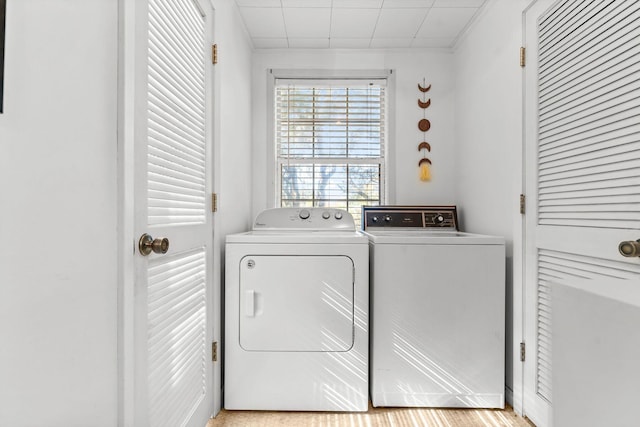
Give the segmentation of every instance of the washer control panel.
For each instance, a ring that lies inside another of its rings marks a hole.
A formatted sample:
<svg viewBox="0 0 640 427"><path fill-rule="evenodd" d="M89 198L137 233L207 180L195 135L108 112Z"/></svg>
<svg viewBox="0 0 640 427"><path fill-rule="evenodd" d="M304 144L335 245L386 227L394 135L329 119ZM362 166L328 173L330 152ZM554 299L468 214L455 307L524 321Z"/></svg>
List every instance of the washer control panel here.
<svg viewBox="0 0 640 427"><path fill-rule="evenodd" d="M421 229L444 229L454 231L458 231L457 211L456 206L362 206L362 229L398 228Z"/></svg>
<svg viewBox="0 0 640 427"><path fill-rule="evenodd" d="M314 230L318 231L327 230L348 230L355 231L355 223L351 214L344 210L332 208L311 208L282 208L268 209L263 211L257 216L253 226L253 230Z"/></svg>

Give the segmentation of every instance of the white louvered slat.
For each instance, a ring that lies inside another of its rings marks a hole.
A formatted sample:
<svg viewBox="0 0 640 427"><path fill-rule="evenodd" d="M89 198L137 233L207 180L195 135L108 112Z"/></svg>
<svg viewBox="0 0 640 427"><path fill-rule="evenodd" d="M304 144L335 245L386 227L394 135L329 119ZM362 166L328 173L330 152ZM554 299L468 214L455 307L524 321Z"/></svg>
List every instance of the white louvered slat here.
<svg viewBox="0 0 640 427"><path fill-rule="evenodd" d="M562 92L562 97L552 104L548 104L546 109L542 114L545 118L544 124L541 128L541 133L547 133L555 131L571 123L569 118L576 117L583 120L595 114L599 114L613 108L621 108L626 104L633 106L633 100L637 98L637 92L629 89L629 85L637 84L637 77L628 71L633 64L632 59L623 57L622 61L616 64L608 64L607 75L599 75L600 79L618 78L623 84L615 88L599 85L586 87L570 96L566 92ZM633 49L633 55L640 51L640 47Z"/></svg>
<svg viewBox="0 0 640 427"><path fill-rule="evenodd" d="M547 185L551 186L555 185L559 182L565 183L584 182L592 182L596 176L600 180L613 179L623 177L630 178L638 176L636 172L640 164L640 159L629 159L629 155L623 156L611 156L595 161L584 161L576 163L570 168L566 168L562 171L551 172L545 171L547 173L540 172L540 180L541 188L545 188ZM636 153L631 153L632 157Z"/></svg>
<svg viewBox="0 0 640 427"><path fill-rule="evenodd" d="M600 2L602 6L595 15L586 15L583 22L577 22L578 27L573 31L563 28L563 38L553 43L542 43L540 54L540 74L541 96L543 100L553 88L558 89L569 83L571 77L587 75L593 72L602 72L598 65L607 62L614 57L613 53L622 46L624 51L633 45L626 44L629 36L637 26L638 5L628 1L610 1Z"/></svg>
<svg viewBox="0 0 640 427"><path fill-rule="evenodd" d="M542 161L543 167L548 163L555 160L590 152L612 147L614 145L621 147L631 144L640 140L640 132L634 131L633 128L624 128L615 130L607 134L603 134L587 140L579 140L571 142L567 141L559 142L554 145L548 145L544 147L544 150L539 153L539 157Z"/></svg>
<svg viewBox="0 0 640 427"><path fill-rule="evenodd" d="M559 122L553 123L554 127L549 126L545 129L541 129L540 137L546 139L545 143L550 143L565 139L567 137L584 135L588 131L598 130L603 125L607 125L611 123L619 122L640 117L640 110L637 106L640 99L640 94L636 91L631 91L626 93L624 98L618 97L615 92L611 95L614 101L609 103L602 99L596 100L598 110L592 108L585 111L572 111L563 122ZM619 125L616 128L625 127ZM627 89L622 87L621 91ZM546 125L547 121L542 122Z"/></svg>
<svg viewBox="0 0 640 427"><path fill-rule="evenodd" d="M611 190L611 194L621 194L618 192L625 191L634 192L640 184L640 177L625 176L624 174L617 174L620 176L612 177L605 179L598 179L595 177L592 179L574 180L573 182L567 182L563 181L552 183L544 188L540 189L540 197L549 194L553 194L557 197L565 197L570 198L583 192L586 194L592 194L593 192Z"/></svg>
<svg viewBox="0 0 640 427"><path fill-rule="evenodd" d="M193 167L197 170L202 164L202 158L205 153L194 149L188 146L189 141L188 141L173 132L168 135L159 134L155 129L150 129L150 135L153 139L154 143L150 150L151 154L172 156L177 161L181 162L188 167ZM171 144L174 140L179 140L181 143L180 147L176 147ZM164 129L168 130L168 126Z"/></svg>
<svg viewBox="0 0 640 427"><path fill-rule="evenodd" d="M605 169L597 171L600 175L586 173L580 174L568 174L565 176L554 179L541 180L541 192L548 188L554 188L565 185L572 185L581 188L601 188L600 185L611 188L617 184L622 185L629 183L638 178L637 172L633 167L620 170Z"/></svg>
<svg viewBox="0 0 640 427"><path fill-rule="evenodd" d="M640 205L638 198L640 179L640 42L640 2L603 0L590 2L574 0L564 2L542 22L540 27L539 82L538 223L544 225L609 228L640 228Z"/></svg>
<svg viewBox="0 0 640 427"><path fill-rule="evenodd" d="M207 223L205 210L207 201L205 196L207 171L205 76L205 28L201 8L192 0L150 0L148 16L147 110L146 177L147 225L163 225L167 231L171 226L196 225L204 230ZM147 361L146 365L149 425L171 427L193 425L192 415L201 412L207 391L207 335L206 292L207 258L203 240L189 242L184 251L150 259L148 263L146 304L147 314ZM182 244L186 243L181 233L176 233Z"/></svg>
<svg viewBox="0 0 640 427"><path fill-rule="evenodd" d="M571 166L580 167L581 163L587 161L592 161L609 157L614 156L624 155L623 160L627 159L636 151L640 148L640 133L615 140L611 139L596 142L586 147L580 147L576 149L569 148L564 151L555 153L551 155L547 155L543 163L540 168L541 173L553 172L555 168L566 169L567 166ZM613 140L617 145L610 144ZM597 162L592 163L597 165Z"/></svg>
<svg viewBox="0 0 640 427"><path fill-rule="evenodd" d="M590 123L582 128L570 129L564 133L555 135L547 136L546 139L541 134L540 146L542 155L546 154L544 150L566 144L581 143L592 143L596 140L610 135L614 132L620 132L631 133L635 131L634 126L638 124L638 119L640 116L636 108L631 110L615 111L606 118L602 118ZM543 119L540 123L544 123Z"/></svg>
<svg viewBox="0 0 640 427"><path fill-rule="evenodd" d="M601 9L603 4L606 4L606 0L590 1L586 3L579 0L565 0L554 7L552 12L539 21L538 36L539 44L543 46L548 45L553 45L566 38L580 26L584 20L585 15L593 14L595 9ZM544 53L540 51L540 56Z"/></svg>
<svg viewBox="0 0 640 427"><path fill-rule="evenodd" d="M611 192L606 189L592 189L582 192L576 191L571 197L567 197L561 194L560 195L552 193L544 194L540 195L539 206L547 206L578 205L586 204L590 203L594 204L619 203L629 202L630 203L640 203L640 190L632 186L627 187L620 187Z"/></svg>
<svg viewBox="0 0 640 427"><path fill-rule="evenodd" d="M572 271L565 268L573 268L575 272L580 271L584 272L576 275L577 276L588 278L594 278L600 276L615 277L623 279L635 279L640 278L640 265L635 265L627 263L600 258L586 257L586 256L562 252L546 250L541 250L539 259L544 262L547 262L549 266L554 266L546 269L547 272L556 271L564 275L556 276L561 278Z"/></svg>
<svg viewBox="0 0 640 427"><path fill-rule="evenodd" d="M536 353L538 393L549 402L552 398L551 390L551 363L552 349L551 345L552 323L551 290L552 283L563 282L571 283L571 279L584 279L615 278L640 282L640 264L634 264L544 249L539 249L538 254L538 320L537 329L538 349Z"/></svg>
<svg viewBox="0 0 640 427"><path fill-rule="evenodd" d="M569 199L552 200L539 204L540 211L555 212L563 212L564 209L572 213L572 209L581 210L585 212L596 211L606 212L620 209L632 211L637 211L640 206L640 195L629 196L609 197L594 205L591 199ZM604 203L610 201L617 201L620 203Z"/></svg>
<svg viewBox="0 0 640 427"><path fill-rule="evenodd" d="M153 164L154 168L150 168L155 171L163 171L169 174L169 173L174 177L179 177L186 180L204 180L204 172L193 168L193 165L180 159L173 160L174 155L157 150L154 153L151 149L149 153L149 158L153 160Z"/></svg>
<svg viewBox="0 0 640 427"><path fill-rule="evenodd" d="M539 279L537 293L538 300L537 307L537 320L536 375L537 394L551 403L551 384L552 380L551 375L551 333L552 329L551 322L551 306L550 299L551 289L548 283L543 280Z"/></svg>
<svg viewBox="0 0 640 427"><path fill-rule="evenodd" d="M148 289L148 368L150 417L152 426L180 426L187 420L194 408L199 404L205 393L206 323L206 266L204 248L190 252L174 255L168 258L157 258L149 262Z"/></svg>
<svg viewBox="0 0 640 427"><path fill-rule="evenodd" d="M539 57L545 61L540 66L540 70L544 72L551 66L557 67L558 63L568 64L573 58L577 58L587 54L598 54L594 52L585 52L582 46L599 42L602 38L602 34L606 34L612 28L616 28L620 21L633 14L635 5L631 1L597 0L591 0L587 2L579 0L572 0L564 4L569 6L569 13L564 16L556 13L551 16L551 21L542 21L541 26L540 52ZM549 23L552 23L553 30L545 33Z"/></svg>
<svg viewBox="0 0 640 427"><path fill-rule="evenodd" d="M191 176L180 171L173 171L168 169L164 169L156 165L150 164L148 170L148 174L150 178L150 188L154 188L159 189L167 185L176 187L180 189L183 189L188 192L190 190L195 191L198 195L202 196L203 189L204 187L202 183L198 182L194 182Z"/></svg>
<svg viewBox="0 0 640 427"><path fill-rule="evenodd" d="M148 224L155 225L199 224L205 221L206 200L205 193L205 158L206 154L205 131L204 24L198 11L190 0L169 1L165 0L151 0L149 11L149 45L148 110L149 130L148 153Z"/></svg>

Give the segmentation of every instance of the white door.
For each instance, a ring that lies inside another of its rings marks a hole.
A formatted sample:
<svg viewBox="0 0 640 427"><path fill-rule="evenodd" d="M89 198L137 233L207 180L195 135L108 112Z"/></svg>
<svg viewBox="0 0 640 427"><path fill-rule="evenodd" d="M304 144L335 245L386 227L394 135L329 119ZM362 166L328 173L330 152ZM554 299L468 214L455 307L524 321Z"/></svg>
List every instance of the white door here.
<svg viewBox="0 0 640 427"><path fill-rule="evenodd" d="M555 283L582 279L603 280L640 280L640 257L625 258L618 251L619 242L640 240L640 83L640 1L538 0L525 14L527 61L525 69L525 139L527 208L525 242L525 329L526 359L524 363L524 393L523 412L539 427L550 426L553 403L551 353L551 335L553 328L551 290Z"/></svg>
<svg viewBox="0 0 640 427"><path fill-rule="evenodd" d="M134 425L155 427L204 426L213 411L212 328L212 219L210 199L212 179L211 94L207 89L211 82L210 40L211 36L211 6L207 0L151 0L147 2L135 2L135 45L133 49L134 99L134 184L135 288L133 316L134 386ZM167 238L169 250L164 254L160 243L157 249L161 252L142 255L138 239L147 232L158 243Z"/></svg>

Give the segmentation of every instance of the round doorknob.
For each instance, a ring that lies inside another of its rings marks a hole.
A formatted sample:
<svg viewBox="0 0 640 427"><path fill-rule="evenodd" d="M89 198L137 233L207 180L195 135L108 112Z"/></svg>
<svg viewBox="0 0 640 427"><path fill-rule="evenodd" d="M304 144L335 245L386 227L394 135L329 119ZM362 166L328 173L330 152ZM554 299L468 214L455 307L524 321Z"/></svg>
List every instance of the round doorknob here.
<svg viewBox="0 0 640 427"><path fill-rule="evenodd" d="M157 254L164 254L168 252L169 246L169 240L166 238L159 238L153 239L153 237L146 233L141 236L139 243L139 250L142 255L146 256L153 252Z"/></svg>
<svg viewBox="0 0 640 427"><path fill-rule="evenodd" d="M623 256L628 257L640 257L640 239L636 241L624 241L619 244L619 251Z"/></svg>

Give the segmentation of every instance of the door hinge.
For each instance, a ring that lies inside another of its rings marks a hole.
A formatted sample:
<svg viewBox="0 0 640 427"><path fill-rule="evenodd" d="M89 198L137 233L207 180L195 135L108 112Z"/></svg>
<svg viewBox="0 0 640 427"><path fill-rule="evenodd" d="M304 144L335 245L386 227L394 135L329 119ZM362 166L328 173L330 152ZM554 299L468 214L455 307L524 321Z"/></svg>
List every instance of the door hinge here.
<svg viewBox="0 0 640 427"><path fill-rule="evenodd" d="M218 344L215 340L212 344L212 360L213 362L217 362L218 358Z"/></svg>
<svg viewBox="0 0 640 427"><path fill-rule="evenodd" d="M212 193L211 196L211 210L213 213L217 212L218 206L217 193Z"/></svg>
<svg viewBox="0 0 640 427"><path fill-rule="evenodd" d="M521 67L525 67L526 63L526 51L525 47L520 47L520 65Z"/></svg>
<svg viewBox="0 0 640 427"><path fill-rule="evenodd" d="M212 49L211 53L212 59L212 64L214 64L214 65L218 63L218 51L217 44L212 44Z"/></svg>
<svg viewBox="0 0 640 427"><path fill-rule="evenodd" d="M525 361L526 353L526 346L524 342L521 342L520 345L520 361L523 362Z"/></svg>
<svg viewBox="0 0 640 427"><path fill-rule="evenodd" d="M520 195L520 199L519 206L520 214L525 214L526 198L524 194L522 194Z"/></svg>

